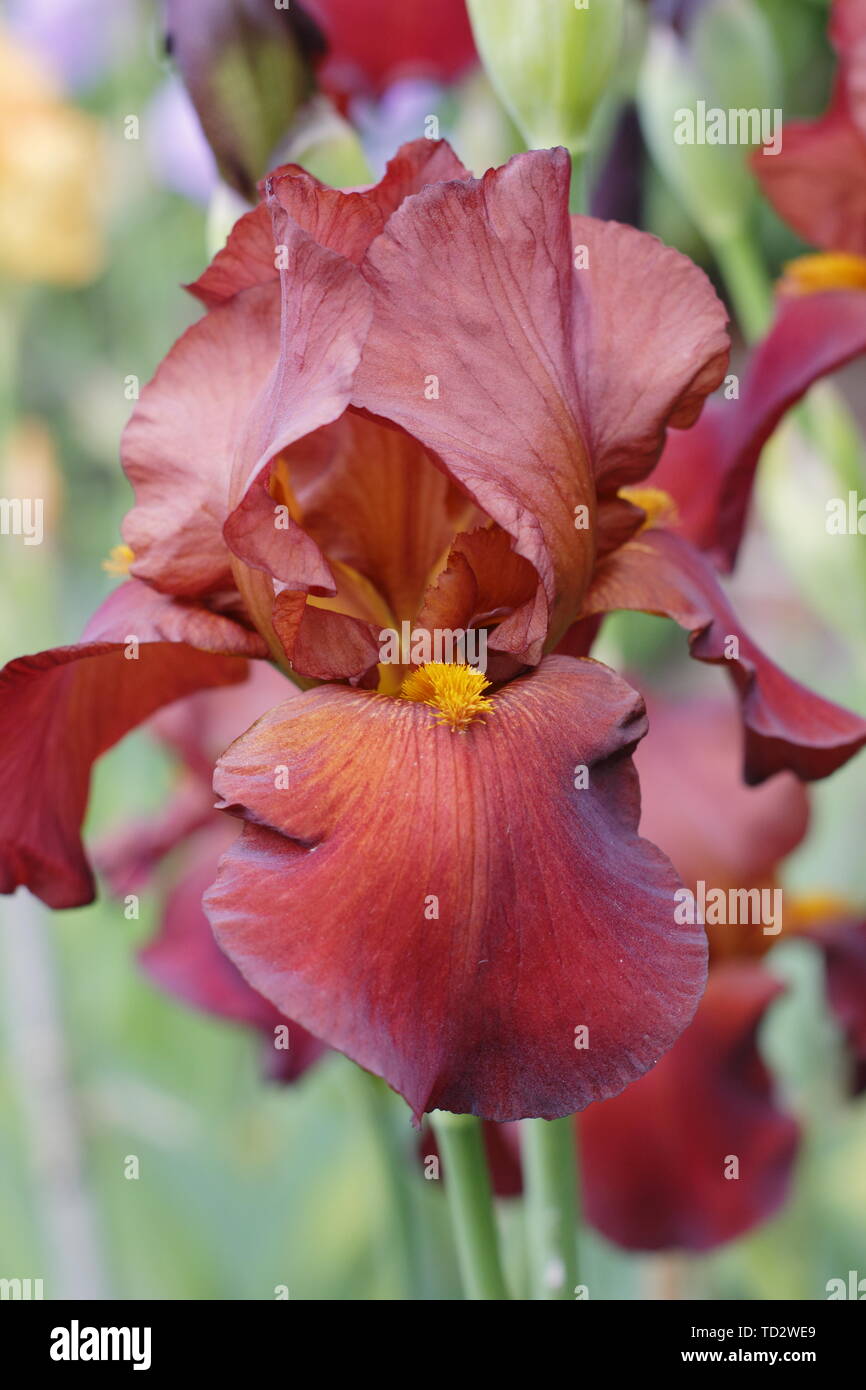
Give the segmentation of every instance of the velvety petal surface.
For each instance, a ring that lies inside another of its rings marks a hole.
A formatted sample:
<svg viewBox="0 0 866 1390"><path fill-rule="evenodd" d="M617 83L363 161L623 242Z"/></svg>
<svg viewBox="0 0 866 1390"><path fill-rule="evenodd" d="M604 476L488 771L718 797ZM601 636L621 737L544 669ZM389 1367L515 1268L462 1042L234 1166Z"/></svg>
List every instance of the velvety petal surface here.
<svg viewBox="0 0 866 1390"><path fill-rule="evenodd" d="M571 217L574 246L588 262L574 274L576 308L573 319L573 341L582 417L599 493L609 492L644 477L659 459L667 425L686 430L699 415L706 397L723 380L728 359L727 313L705 274L687 258L646 233L627 226L586 217Z"/></svg>
<svg viewBox="0 0 866 1390"><path fill-rule="evenodd" d="M818 696L783 673L743 631L707 559L681 537L660 528L645 531L601 562L585 607L585 617L621 608L670 617L689 632L690 653L700 661L727 666L740 696L745 733L745 778L750 783L760 782L780 771L789 770L806 782L830 775L866 744L866 720Z"/></svg>
<svg viewBox="0 0 866 1390"><path fill-rule="evenodd" d="M0 892L10 892L23 883L53 908L79 906L93 898L93 879L79 835L87 800L91 767L95 759L159 707L201 688L242 680L247 670L243 655L261 655L261 640L227 619L177 604L133 580L114 592L91 621L80 644L17 658L0 673L0 707L2 722L0 773L5 791L0 828Z"/></svg>
<svg viewBox="0 0 866 1390"><path fill-rule="evenodd" d="M499 1119L566 1114L621 1089L655 1062L687 1024L704 984L705 944L701 930L674 923L674 894L679 882L663 855L636 835L640 794L628 754L645 730L642 702L628 686L601 664L556 657L498 692L491 712L461 735L437 724L424 704L325 686L271 712L221 758L214 784L225 806L249 822L224 860L205 905L218 939L252 985L288 1015L386 1080L406 1097L417 1117L435 1106ZM590 1048L575 1048L575 1029L589 1027ZM576 767L588 768L588 787L575 789Z"/></svg>
<svg viewBox="0 0 866 1390"><path fill-rule="evenodd" d="M650 1072L615 1098L590 1107L580 1119L581 1165L587 1218L606 1238L628 1249L705 1251L743 1234L775 1213L788 1193L799 1137L798 1123L776 1101L771 1078L757 1050L756 1036L763 1017L782 987L758 965L728 965L713 971L695 1019L668 1054ZM738 1162L738 1177L726 1176L732 1159Z"/></svg>
<svg viewBox="0 0 866 1390"><path fill-rule="evenodd" d="M439 180L470 177L468 172L446 142L421 139L405 144L389 162L381 182L367 189L344 191L328 187L298 165L279 166L264 183L267 198L235 223L225 244L202 275L187 289L211 308L252 285L274 281L278 277L270 202L275 202L304 231L322 245L358 263L391 214L406 197Z"/></svg>
<svg viewBox="0 0 866 1390"><path fill-rule="evenodd" d="M136 504L124 520L123 537L135 554L131 572L166 592L181 595L204 595L233 585L230 553L221 532L229 506L229 481L234 455L247 424L247 418L276 364L280 342L280 298L277 284L251 289L195 323L175 344L142 394L123 436L121 452L124 469L136 493Z"/></svg>
<svg viewBox="0 0 866 1390"><path fill-rule="evenodd" d="M514 538L516 551L535 566L551 608L573 617L592 570L595 491L589 458L578 415L578 391L573 353L574 274L568 207L570 162L564 150L523 153L479 180L441 182L406 200L369 251L361 268L373 291L374 317L356 384L354 402L399 423L438 457L484 512ZM575 508L586 507L584 528L575 528Z"/></svg>

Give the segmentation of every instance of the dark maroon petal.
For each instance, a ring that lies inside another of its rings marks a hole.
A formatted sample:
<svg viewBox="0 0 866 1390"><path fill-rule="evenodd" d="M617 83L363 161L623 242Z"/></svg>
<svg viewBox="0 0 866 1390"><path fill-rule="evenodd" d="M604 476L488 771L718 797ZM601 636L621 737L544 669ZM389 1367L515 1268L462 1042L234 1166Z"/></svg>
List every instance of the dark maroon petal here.
<svg viewBox="0 0 866 1390"><path fill-rule="evenodd" d="M261 640L227 619L174 602L134 580L115 590L90 623L80 644L15 659L1 673L2 729L0 736L0 784L3 790L0 830L0 892L11 892L22 883L52 907L75 907L91 900L95 888L80 836L93 761L129 731L152 715L157 708L202 688L242 680L246 671L245 655L262 655Z"/></svg>
<svg viewBox="0 0 866 1390"><path fill-rule="evenodd" d="M816 927L807 933L822 953L825 965L828 1001L844 1037L851 1063L851 1093L859 1096L866 1088L866 921L848 920Z"/></svg>
<svg viewBox="0 0 866 1390"><path fill-rule="evenodd" d="M601 562L585 607L584 617L620 609L635 610L670 617L688 631L691 655L704 662L727 666L740 696L745 733L745 778L750 783L760 782L780 771L789 770L806 782L827 777L866 744L866 720L814 694L782 672L743 631L707 559L681 537L660 529L645 531Z"/></svg>
<svg viewBox="0 0 866 1390"><path fill-rule="evenodd" d="M711 402L696 425L687 432L670 432L663 455L649 482L669 493L677 505L678 519L673 527L727 570L733 567L746 524L754 479L761 452L783 417L814 383L866 352L866 293L853 290L779 298L773 327L755 351L744 376L740 400Z"/></svg>
<svg viewBox="0 0 866 1390"><path fill-rule="evenodd" d="M580 1119L581 1162L587 1218L608 1239L629 1249L705 1251L745 1233L774 1214L787 1197L799 1138L798 1124L777 1103L771 1078L759 1055L756 1038L763 1017L782 987L759 966L737 964L712 970L705 996L691 1025L657 1066L615 1098L589 1107Z"/></svg>

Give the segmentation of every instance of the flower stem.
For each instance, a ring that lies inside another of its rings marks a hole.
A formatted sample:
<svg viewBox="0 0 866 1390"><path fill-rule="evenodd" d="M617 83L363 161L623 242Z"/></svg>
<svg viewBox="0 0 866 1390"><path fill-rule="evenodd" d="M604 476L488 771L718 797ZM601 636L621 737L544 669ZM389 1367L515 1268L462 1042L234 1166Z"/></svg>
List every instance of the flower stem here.
<svg viewBox="0 0 866 1390"><path fill-rule="evenodd" d="M751 343L759 339L766 331L771 320L773 307L772 288L762 259L752 240L743 228L712 241L713 249L732 304L744 336Z"/></svg>
<svg viewBox="0 0 866 1390"><path fill-rule="evenodd" d="M98 1213L91 1186L80 1099L71 1074L69 1038L62 1017L61 982L54 940L44 908L30 894L18 893L0 926L0 952L11 1075L17 1085L30 1156L47 1263L46 1298L65 1300L102 1300L108 1297L109 1284Z"/></svg>
<svg viewBox="0 0 866 1390"><path fill-rule="evenodd" d="M571 214L585 215L588 211L589 195L588 184L587 151L583 150L572 150L571 155L572 165L569 204L569 210Z"/></svg>
<svg viewBox="0 0 866 1390"><path fill-rule="evenodd" d="M577 1243L578 1206L578 1174L574 1118L566 1117L555 1121L525 1120L521 1126L522 1157L532 1298L536 1300L574 1299L578 1276Z"/></svg>
<svg viewBox="0 0 866 1390"><path fill-rule="evenodd" d="M480 1122L472 1116L434 1110L431 1119L440 1149L461 1275L467 1299L475 1301L506 1300L508 1296L501 1267L494 1209Z"/></svg>
<svg viewBox="0 0 866 1390"><path fill-rule="evenodd" d="M423 1280L423 1263L419 1243L417 1216L412 1199L410 1183L412 1160L408 1145L402 1141L395 1127L395 1098L384 1081L360 1068L351 1068L358 1081L358 1091L363 1104L370 1133L378 1154L383 1181L387 1187L395 1248L398 1253L402 1299L411 1300L419 1296ZM405 1107L402 1118L406 1131L412 1133Z"/></svg>

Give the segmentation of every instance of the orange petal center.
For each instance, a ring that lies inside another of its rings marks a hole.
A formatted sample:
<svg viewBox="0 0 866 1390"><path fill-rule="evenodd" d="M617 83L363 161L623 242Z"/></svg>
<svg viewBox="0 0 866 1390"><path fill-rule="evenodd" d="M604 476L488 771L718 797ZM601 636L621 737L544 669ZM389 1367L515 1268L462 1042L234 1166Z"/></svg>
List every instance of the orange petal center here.
<svg viewBox="0 0 866 1390"><path fill-rule="evenodd" d="M403 698L425 704L435 710L435 722L449 725L452 731L465 732L471 723L482 715L493 710L493 701L482 694L491 685L481 671L465 664L430 662L409 673L403 681L400 693Z"/></svg>

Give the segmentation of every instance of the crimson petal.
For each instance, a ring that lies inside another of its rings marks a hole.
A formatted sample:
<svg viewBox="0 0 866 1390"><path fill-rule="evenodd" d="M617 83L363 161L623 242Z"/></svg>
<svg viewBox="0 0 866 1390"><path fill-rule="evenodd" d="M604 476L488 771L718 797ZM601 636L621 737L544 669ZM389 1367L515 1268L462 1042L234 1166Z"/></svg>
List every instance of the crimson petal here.
<svg viewBox="0 0 866 1390"><path fill-rule="evenodd" d="M1 675L0 777L5 790L0 823L0 891L7 893L24 884L53 908L78 906L92 900L95 884L81 843L80 828L87 800L93 761L159 707L199 689L241 680L247 671L243 657L263 655L261 640L227 619L177 604L134 580L114 592L91 621L80 644L18 658L7 665Z"/></svg>
<svg viewBox="0 0 866 1390"><path fill-rule="evenodd" d="M776 1103L770 1076L757 1050L757 1033L766 1011L782 987L760 967L736 964L713 970L704 998L690 1027L655 1068L615 1099L590 1107L580 1120L581 1163L588 1220L610 1240L628 1249L705 1251L743 1234L775 1213L787 1196L799 1139L799 1125Z"/></svg>
<svg viewBox="0 0 866 1390"><path fill-rule="evenodd" d="M700 661L727 666L741 699L745 736L745 778L750 783L760 782L780 771L789 770L806 782L826 777L840 767L866 743L866 720L809 691L778 668L743 631L708 561L683 538L665 530L648 530L607 557L599 566L585 607L584 618L618 609L642 611L671 618L688 631L691 654ZM725 650L733 638L738 647L730 646L731 656Z"/></svg>
<svg viewBox="0 0 866 1390"><path fill-rule="evenodd" d="M754 479L762 450L784 416L815 382L835 371L866 351L866 293L840 291L780 298L772 328L755 351L745 377L742 395L738 401L711 402L696 425L685 433L669 433L663 456L649 481L672 495L677 505L678 518L674 528L707 553L725 570L734 566L746 523Z"/></svg>
<svg viewBox="0 0 866 1390"><path fill-rule="evenodd" d="M354 0L304 0L305 6L318 25L328 42L328 53L318 76L324 89L341 103L356 93L379 93L399 78L425 78L437 80L453 79L475 60L475 49L464 0L439 0L435 7L398 0L366 0L362 7Z"/></svg>

